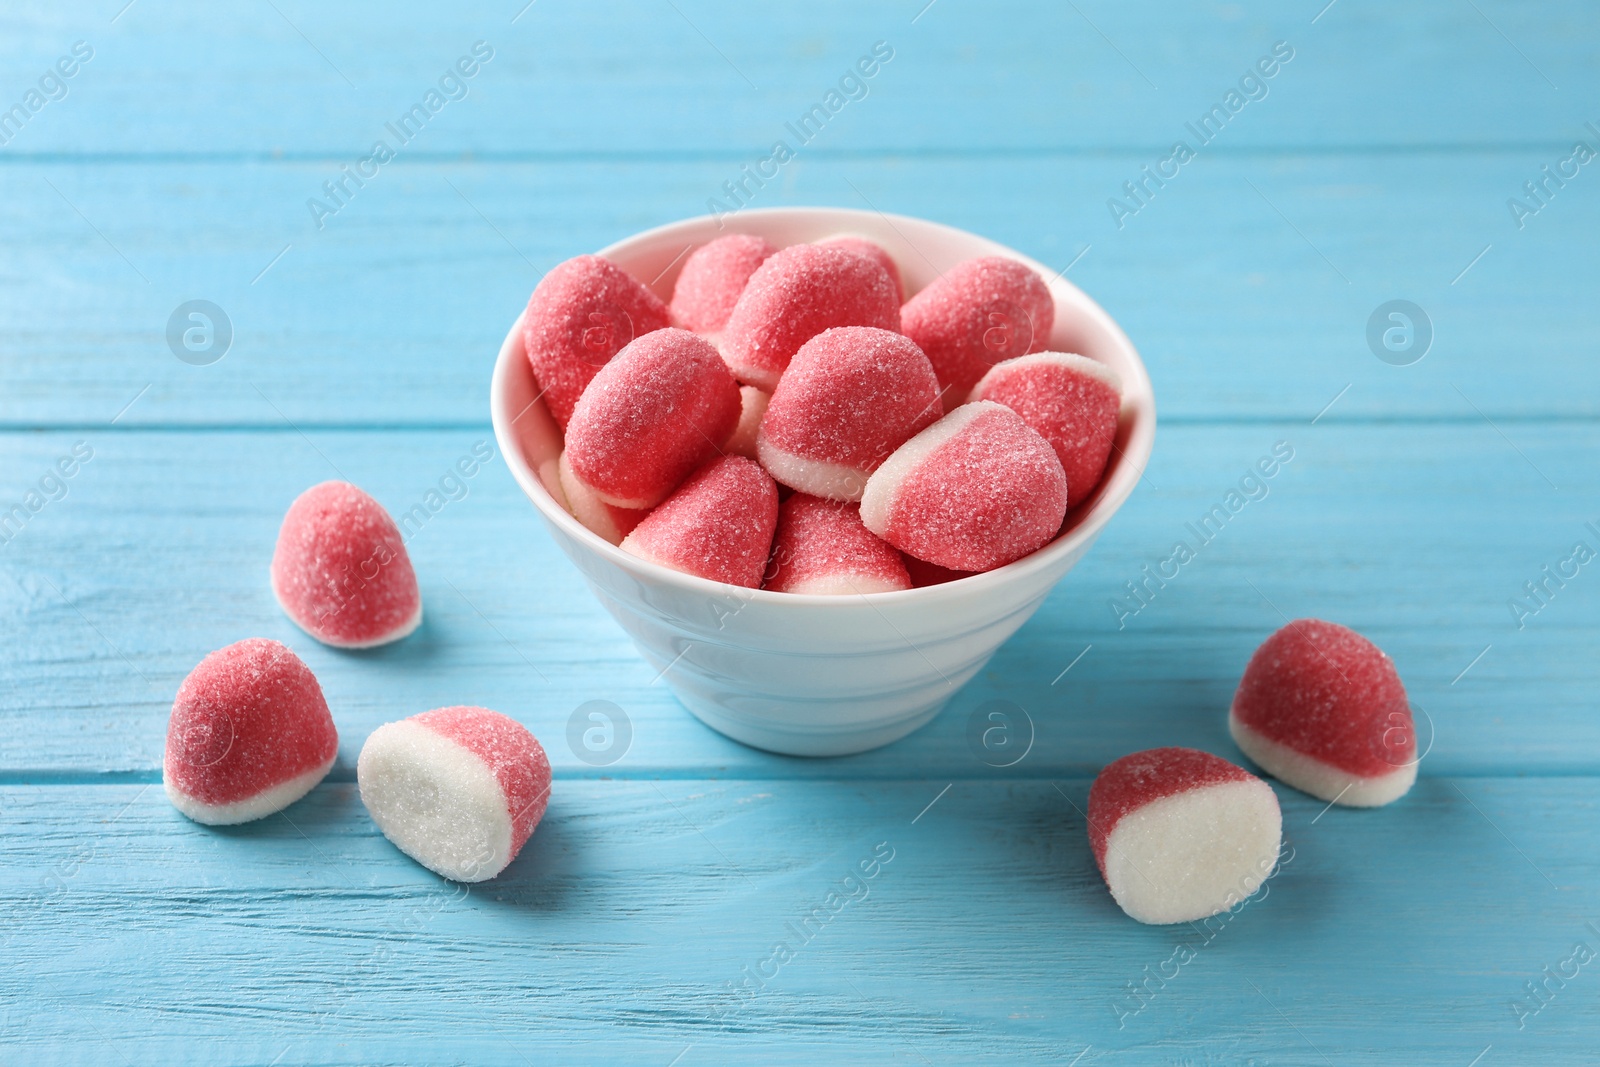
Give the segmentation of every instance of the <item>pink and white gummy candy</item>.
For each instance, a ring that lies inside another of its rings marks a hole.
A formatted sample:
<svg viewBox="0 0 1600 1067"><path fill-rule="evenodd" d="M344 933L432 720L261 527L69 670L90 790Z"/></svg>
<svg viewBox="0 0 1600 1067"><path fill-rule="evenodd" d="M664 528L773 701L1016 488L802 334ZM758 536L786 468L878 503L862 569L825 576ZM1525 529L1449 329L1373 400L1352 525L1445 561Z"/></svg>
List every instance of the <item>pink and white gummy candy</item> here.
<svg viewBox="0 0 1600 1067"><path fill-rule="evenodd" d="M1166 747L1134 753L1107 765L1089 791L1088 826L1093 855L1115 901L1132 919L1153 924L1192 922L1231 908L1250 898L1275 869L1281 845L1281 813L1275 794L1265 782L1220 757L1190 748Z"/></svg>
<svg viewBox="0 0 1600 1067"><path fill-rule="evenodd" d="M289 648L271 639L249 638L210 653L194 668L179 687L169 720L163 764L163 783L169 799L178 810L197 822L216 825L243 823L274 813L304 796L327 774L337 755L338 734L319 684L309 668Z"/></svg>
<svg viewBox="0 0 1600 1067"><path fill-rule="evenodd" d="M457 706L437 709L381 726L368 737L357 762L357 779L361 800L382 832L395 846L426 868L454 881L477 882L492 878L513 861L532 834L546 811L551 785L551 768L543 747L525 727L509 717L481 707Z"/></svg>

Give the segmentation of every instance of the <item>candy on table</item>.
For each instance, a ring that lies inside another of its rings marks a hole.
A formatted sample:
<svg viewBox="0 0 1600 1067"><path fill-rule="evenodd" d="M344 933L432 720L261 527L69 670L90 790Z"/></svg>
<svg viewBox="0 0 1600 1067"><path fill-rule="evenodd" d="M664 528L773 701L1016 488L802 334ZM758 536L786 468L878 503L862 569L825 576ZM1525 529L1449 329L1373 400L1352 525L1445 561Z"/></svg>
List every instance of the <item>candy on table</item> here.
<svg viewBox="0 0 1600 1067"><path fill-rule="evenodd" d="M739 422L741 406L740 389L710 342L688 331L670 327L641 337L628 345L592 379L575 408L566 433L566 454L572 475L604 502L623 508L648 509L667 497L689 473L717 452Z"/></svg>
<svg viewBox="0 0 1600 1067"><path fill-rule="evenodd" d="M732 310L750 277L763 262L778 250L762 237L746 234L731 234L713 240L691 252L685 260L674 287L670 308L675 325L704 334L715 335L723 329Z"/></svg>
<svg viewBox="0 0 1600 1067"><path fill-rule="evenodd" d="M360 798L383 834L403 852L431 871L458 882L478 882L497 876L518 854L546 812L552 774L545 750L525 727L505 715L481 707L459 706L436 709L378 727L363 745L356 768Z"/></svg>
<svg viewBox="0 0 1600 1067"><path fill-rule="evenodd" d="M841 326L869 326L895 331L900 329L899 293L889 274L871 258L836 248L802 244L786 247L769 258L752 274L719 339L722 355L739 381L771 391L799 348L823 330Z"/></svg>
<svg viewBox="0 0 1600 1067"><path fill-rule="evenodd" d="M900 553L867 530L861 522L858 505L797 493L781 504L766 590L802 594L847 595L910 589L912 584Z"/></svg>
<svg viewBox="0 0 1600 1067"><path fill-rule="evenodd" d="M1311 618L1289 623L1269 637L1251 657L1229 710L1229 730L1243 752L1264 770L1289 785L1321 799L1355 807L1382 806L1404 795L1415 781L1419 762L1413 718L1406 692L1392 661L1374 644L1348 627Z"/></svg>
<svg viewBox="0 0 1600 1067"><path fill-rule="evenodd" d="M642 559L692 575L747 588L758 588L768 563L778 512L777 486L759 464L739 456L725 456L712 461L693 474L673 495L655 509L623 540L620 548Z"/></svg>
<svg viewBox="0 0 1600 1067"><path fill-rule="evenodd" d="M901 446L869 479L860 505L866 528L905 553L952 570L985 571L1019 559L1046 544L1059 530L1066 512L1067 482L1053 448L1012 410L986 400L963 405Z"/></svg>
<svg viewBox="0 0 1600 1067"><path fill-rule="evenodd" d="M398 528L383 507L360 488L343 481L327 481L305 491L293 503L283 519L270 568L271 585L278 602L293 621L318 641L341 648L368 648L401 639L415 630L422 619L422 604L417 580Z"/></svg>
<svg viewBox="0 0 1600 1067"><path fill-rule="evenodd" d="M620 508L606 503L573 475L564 450L558 459L558 476L567 509L585 527L613 545L617 545L648 514L648 510Z"/></svg>
<svg viewBox="0 0 1600 1067"><path fill-rule="evenodd" d="M983 257L960 262L910 299L901 310L903 331L928 355L942 386L946 411L962 403L974 385L993 364L1047 348L1054 323L1054 302L1045 283L1034 271L1019 262L1001 257Z"/></svg>
<svg viewBox="0 0 1600 1067"><path fill-rule="evenodd" d="M899 446L940 418L939 388L930 362L912 341L895 332L868 327L844 327L827 330L807 341L798 351L776 387L758 435L759 459L777 481L808 494L846 501L859 501L868 478Z"/></svg>
<svg viewBox="0 0 1600 1067"><path fill-rule="evenodd" d="M969 400L991 400L1010 408L1053 446L1067 476L1070 507L1088 498L1101 479L1113 447L1121 405L1121 382L1115 371L1101 363L1077 354L1042 352L1000 362L985 373L972 390Z"/></svg>
<svg viewBox="0 0 1600 1067"><path fill-rule="evenodd" d="M1251 897L1275 868L1281 844L1281 812L1274 792L1264 781L1220 757L1190 748L1166 747L1129 754L1105 767L1090 788L1087 819L1093 855L1115 901L1132 919L1151 924L1190 922L1230 909Z"/></svg>
<svg viewBox="0 0 1600 1067"><path fill-rule="evenodd" d="M752 459L758 459L758 431L770 403L770 394L753 386L742 386L740 390L741 410L739 420L734 430L722 447L723 453L736 454Z"/></svg>
<svg viewBox="0 0 1600 1067"><path fill-rule="evenodd" d="M914 588L920 588L943 584L970 576L973 572L955 570L938 566L902 552L902 559Z"/></svg>
<svg viewBox="0 0 1600 1067"><path fill-rule="evenodd" d="M871 258L882 266L889 275L894 285L896 293L903 299L903 285L898 266L888 252L875 242L865 237L854 234L841 234L815 242L818 246L838 248Z"/></svg>
<svg viewBox="0 0 1600 1067"><path fill-rule="evenodd" d="M523 345L547 408L561 429L565 430L578 399L594 375L631 341L669 325L669 308L637 280L612 263L595 255L581 255L557 265L541 280L531 295L523 317Z"/></svg>
<svg viewBox="0 0 1600 1067"><path fill-rule="evenodd" d="M324 777L337 757L337 731L319 685L309 668L287 647L270 639L250 638L210 653L194 668L179 687L170 716L163 763L163 786L173 806L199 823L219 825L247 822L278 811L304 796Z"/></svg>

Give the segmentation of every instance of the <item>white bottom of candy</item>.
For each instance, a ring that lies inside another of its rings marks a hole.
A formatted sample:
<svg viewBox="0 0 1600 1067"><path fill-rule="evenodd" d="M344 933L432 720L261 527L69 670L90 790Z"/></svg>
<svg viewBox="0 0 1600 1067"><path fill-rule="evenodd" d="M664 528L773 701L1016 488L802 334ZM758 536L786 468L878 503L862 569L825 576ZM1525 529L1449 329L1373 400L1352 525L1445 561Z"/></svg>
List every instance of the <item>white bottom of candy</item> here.
<svg viewBox="0 0 1600 1067"><path fill-rule="evenodd" d="M1210 785L1151 802L1121 817L1109 836L1105 858L1105 879L1116 902L1129 916L1143 923L1164 924L1193 921L1230 909L1252 896L1274 869L1281 844L1281 811L1270 786L1258 779Z"/></svg>
<svg viewBox="0 0 1600 1067"><path fill-rule="evenodd" d="M1288 785L1325 801L1351 807L1374 807L1388 804L1407 793L1417 778L1417 760L1381 775L1368 777L1356 775L1272 740L1241 722L1230 709L1229 730L1240 749L1264 771Z"/></svg>
<svg viewBox="0 0 1600 1067"><path fill-rule="evenodd" d="M906 590L912 587L908 584L874 576L847 574L836 574L816 577L791 584L782 591L786 593L812 595L853 595Z"/></svg>
<svg viewBox="0 0 1600 1067"><path fill-rule="evenodd" d="M757 443L758 459L775 480L800 492L823 498L848 502L860 501L869 475L860 469L830 462L801 457L776 446L764 435L759 435Z"/></svg>
<svg viewBox="0 0 1600 1067"><path fill-rule="evenodd" d="M741 415L736 427L723 446L723 453L740 455L753 460L759 459L757 445L760 422L764 417L771 395L753 386L741 386Z"/></svg>
<svg viewBox="0 0 1600 1067"><path fill-rule="evenodd" d="M625 534L618 525L606 504L585 484L573 473L564 450L559 458L558 469L559 482L569 510L585 527L613 545L619 545Z"/></svg>
<svg viewBox="0 0 1600 1067"><path fill-rule="evenodd" d="M324 778L333 764L335 757L330 757L325 763L243 800L220 804L210 804L181 792L170 778L164 777L164 789L170 801L177 810L194 821L208 825L232 825L256 820L281 810L303 797Z"/></svg>
<svg viewBox="0 0 1600 1067"><path fill-rule="evenodd" d="M455 881L478 882L496 876L512 860L512 821L502 786L484 761L463 746L426 727L408 720L381 725L367 740L358 759L357 778L361 798L378 827L395 846L429 870Z"/></svg>

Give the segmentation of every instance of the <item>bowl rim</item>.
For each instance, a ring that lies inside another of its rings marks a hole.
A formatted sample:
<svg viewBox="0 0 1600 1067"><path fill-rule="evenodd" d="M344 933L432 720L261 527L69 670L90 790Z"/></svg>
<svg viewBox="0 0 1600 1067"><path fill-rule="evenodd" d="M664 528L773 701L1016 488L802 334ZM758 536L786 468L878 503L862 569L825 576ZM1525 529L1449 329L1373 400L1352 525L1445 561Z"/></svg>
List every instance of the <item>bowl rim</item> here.
<svg viewBox="0 0 1600 1067"><path fill-rule="evenodd" d="M1116 369L1123 379L1123 418L1130 422L1126 448L1113 458L1110 477L1102 480L1094 501L1067 533L1013 563L935 585L849 596L793 593L740 587L674 570L622 551L581 524L546 488L539 474L527 461L512 425L533 405L514 415L507 407L510 375L518 363L527 367L522 341L523 310L518 313L499 350L492 373L490 403L494 435L509 470L544 519L606 561L638 579L716 598L734 597L750 603L860 610L957 600L1003 586L1026 582L1053 568L1064 558L1086 549L1125 502L1144 473L1153 449L1156 421L1153 387L1141 356L1115 319L1064 275L1015 250L973 232L918 217L817 205L740 210L725 232L758 232L737 224L799 216L837 219L840 230L885 223L898 232L897 222L944 231L954 238L993 245L991 254L1010 256L1039 273L1059 305L1063 300L1088 317L1122 350L1129 367ZM636 245L682 232L703 230L709 221L723 230L722 216L700 215L649 228L614 242L594 254L607 259Z"/></svg>

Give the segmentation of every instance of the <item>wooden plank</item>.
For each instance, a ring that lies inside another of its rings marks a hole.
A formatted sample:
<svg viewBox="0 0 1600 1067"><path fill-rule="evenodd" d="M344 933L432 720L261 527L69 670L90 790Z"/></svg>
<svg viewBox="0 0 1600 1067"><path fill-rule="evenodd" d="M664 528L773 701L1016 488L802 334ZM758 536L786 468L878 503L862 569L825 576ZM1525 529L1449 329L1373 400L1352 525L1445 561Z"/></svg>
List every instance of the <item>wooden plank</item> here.
<svg viewBox="0 0 1600 1067"><path fill-rule="evenodd" d="M523 854L498 880L463 892L409 862L376 833L350 784L322 787L283 814L238 829L209 830L182 819L153 785L7 787L1 790L0 893L7 916L0 1045L15 1062L147 1061L177 1064L564 1063L811 1063L837 1059L903 1062L1079 1062L1466 1063L1492 1044L1497 1062L1579 1062L1590 1050L1598 993L1588 967L1562 967L1578 942L1600 952L1600 873L1592 850L1572 847L1600 814L1600 785L1592 779L1431 779L1391 809L1323 811L1321 802L1281 789L1288 849L1264 896L1205 926L1140 927L1117 911L1093 867L1082 816L1088 782L1066 781L862 783L771 781L557 782L548 816ZM1525 983L1546 981L1544 967L1566 975L1535 1014ZM793 957L774 965L779 942Z"/></svg>
<svg viewBox="0 0 1600 1067"><path fill-rule="evenodd" d="M368 488L397 515L411 511L488 432L59 432L0 435L0 503L18 502L79 439L95 454L0 552L0 620L17 639L0 646L0 768L11 776L128 773L155 780L172 693L207 651L251 634L278 638L300 651L320 677L345 738L338 776L348 777L362 739L380 723L435 706L476 702L518 716L543 738L563 772L599 775L758 777L1090 774L1118 755L1159 741L1230 750L1222 714L1250 651L1288 616L1323 616L1355 626L1387 649L1438 733L1424 773L1600 773L1600 726L1593 714L1598 581L1586 566L1518 614L1509 605L1584 542L1599 551L1595 426L1577 423L1313 424L1301 422L1164 428L1147 479L1083 564L934 724L897 746L843 762L773 758L722 739L686 715L593 600L496 459L412 534L409 547L422 581L427 617L419 635L383 651L349 654L316 646L278 611L264 577L283 510L303 487L341 475ZM1019 767L992 771L968 745L967 722L987 700L1011 700L1034 721L1035 747ZM566 746L566 723L578 706L594 698L618 703L634 724L633 748L614 767L590 768ZM1203 544L1192 527L1241 485L1262 498L1248 502ZM1181 538L1197 556L1163 584L1148 578ZM1294 455L1269 481L1244 481L1281 440ZM1127 582L1140 583L1146 603L1128 597Z"/></svg>
<svg viewBox="0 0 1600 1067"><path fill-rule="evenodd" d="M830 3L751 7L718 0L643 6L602 31L583 6L482 0L443 7L415 2L371 10L295 0L214 10L143 0L111 22L119 4L76 2L5 13L0 58L8 93L21 95L78 39L97 49L63 99L44 105L6 150L36 153L247 155L310 153L352 162L479 40L495 51L458 100L440 103L413 146L437 154L712 153L754 161L880 40L894 58L827 122L817 140L832 149L913 152L1123 148L1164 151L1282 41L1294 56L1224 128L1226 143L1243 147L1378 145L1409 151L1417 147L1525 143L1564 148L1581 128L1600 82L1585 46L1600 26L1594 7L1579 0L1545 3L1531 14L1504 0L1400 9L1366 0L1284 7L1258 2L1209 7L1099 2L1041 7L1016 0L984 5Z"/></svg>
<svg viewBox="0 0 1600 1067"><path fill-rule="evenodd" d="M317 232L303 208L327 169L319 164L15 165L1 168L0 224L14 241L0 301L0 422L8 426L118 425L458 425L485 421L491 359L542 269L652 225L703 212L728 166L715 161L559 165L400 165ZM1600 252L1584 235L1600 227L1600 199L1575 186L1517 230L1504 203L1542 159L1534 152L1417 157L1386 155L1202 157L1118 230L1104 204L1137 169L1140 156L957 160L924 170L895 159L805 158L757 204L828 203L935 218L995 237L1062 269L1118 317L1148 360L1164 420L1308 419L1338 397L1325 419L1437 419L1595 417L1600 402L1587 281L1600 267ZM222 306L234 327L233 347L213 366L190 366L169 351L165 331L177 305L201 297ZM1397 298L1419 303L1432 323L1431 351L1410 367L1382 362L1367 345L1367 325L1378 306Z"/></svg>

